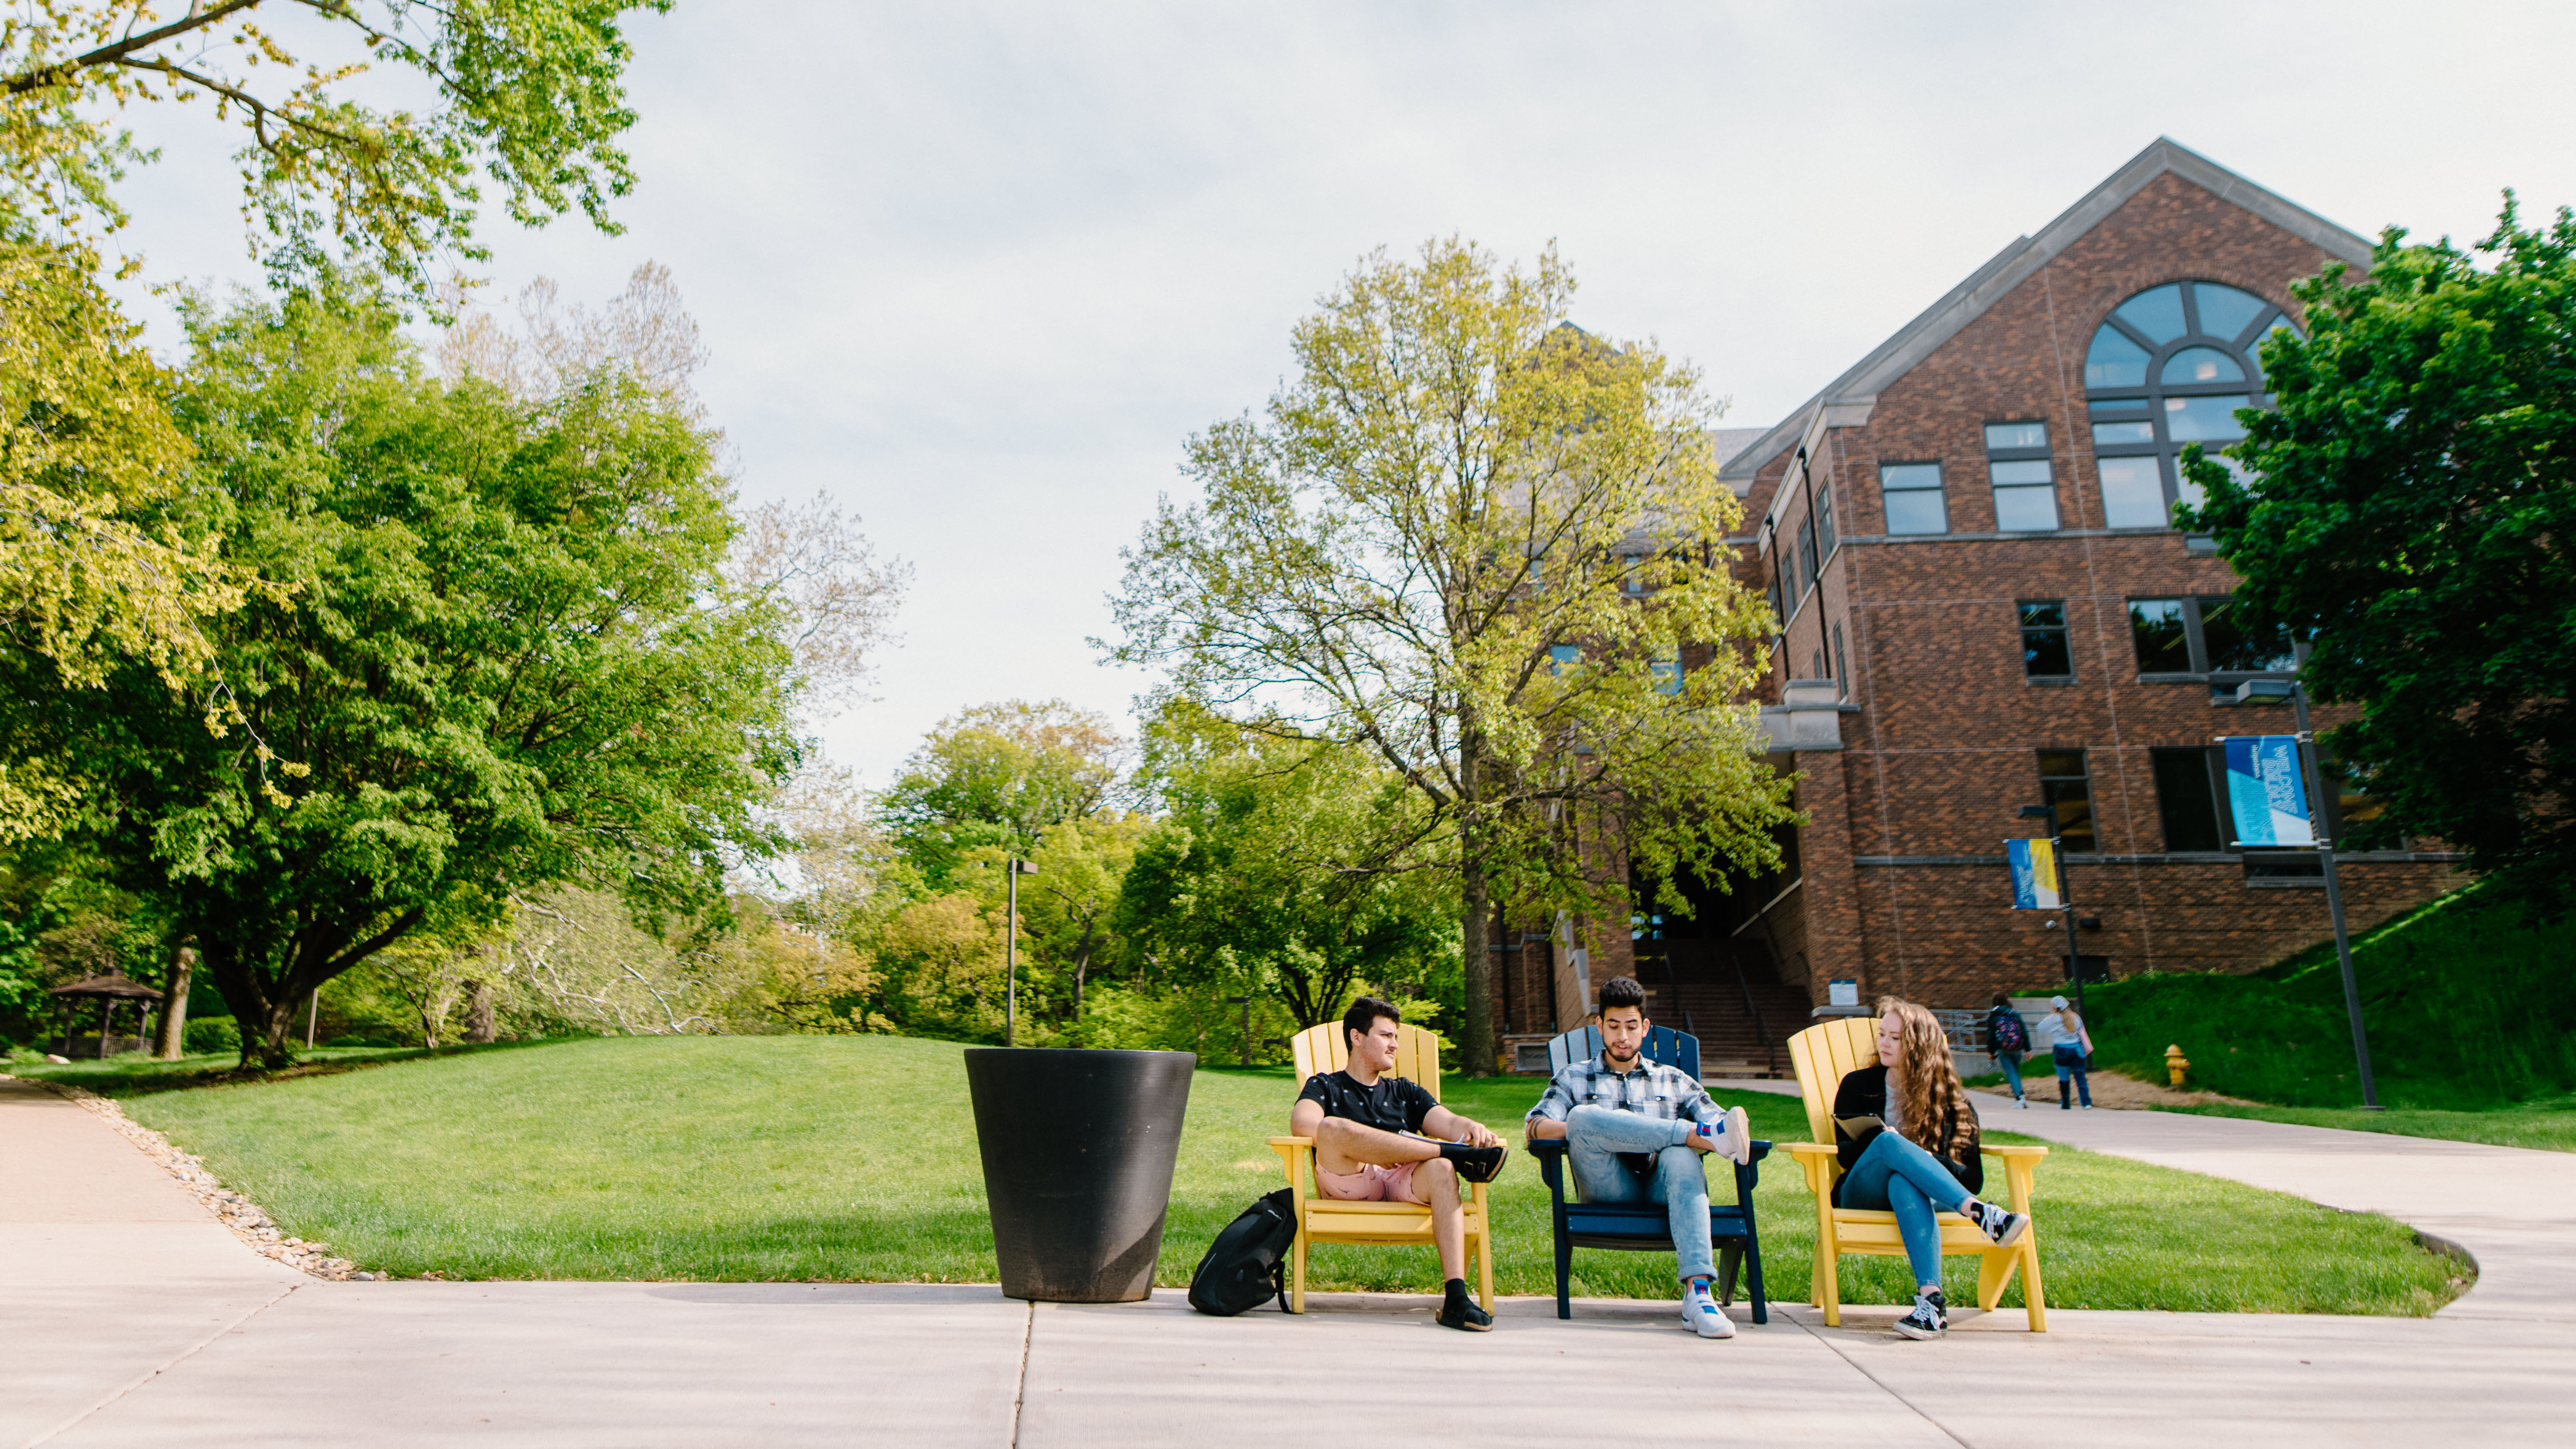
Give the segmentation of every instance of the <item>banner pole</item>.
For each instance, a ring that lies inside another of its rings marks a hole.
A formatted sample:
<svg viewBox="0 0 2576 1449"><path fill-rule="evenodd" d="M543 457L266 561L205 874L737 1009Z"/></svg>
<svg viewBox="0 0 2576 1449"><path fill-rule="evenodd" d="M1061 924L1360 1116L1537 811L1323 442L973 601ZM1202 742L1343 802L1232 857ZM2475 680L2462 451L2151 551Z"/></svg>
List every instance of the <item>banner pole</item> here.
<svg viewBox="0 0 2576 1449"><path fill-rule="evenodd" d="M2294 674L2291 696L2303 770L2307 778L2311 819L2315 827L2330 920L2342 978L2364 1110L2383 1110L2377 1100L2361 1002L2340 894L2334 839L2326 830L2325 789L2321 759L2311 727L2303 681ZM2310 645L2301 640L2295 644L2295 664L2303 671Z"/></svg>

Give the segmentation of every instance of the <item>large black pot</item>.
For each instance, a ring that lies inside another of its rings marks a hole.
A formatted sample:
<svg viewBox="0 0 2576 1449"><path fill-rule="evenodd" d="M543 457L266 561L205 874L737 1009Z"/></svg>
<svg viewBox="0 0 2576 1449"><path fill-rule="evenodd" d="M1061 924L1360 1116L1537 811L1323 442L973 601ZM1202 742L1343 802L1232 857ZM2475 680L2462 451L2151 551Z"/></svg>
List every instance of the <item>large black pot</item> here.
<svg viewBox="0 0 2576 1449"><path fill-rule="evenodd" d="M1012 1298L1069 1302L1117 1302L1144 1299L1151 1290L1196 1054L1186 1052L1055 1049L970 1048L965 1057L1003 1292Z"/></svg>

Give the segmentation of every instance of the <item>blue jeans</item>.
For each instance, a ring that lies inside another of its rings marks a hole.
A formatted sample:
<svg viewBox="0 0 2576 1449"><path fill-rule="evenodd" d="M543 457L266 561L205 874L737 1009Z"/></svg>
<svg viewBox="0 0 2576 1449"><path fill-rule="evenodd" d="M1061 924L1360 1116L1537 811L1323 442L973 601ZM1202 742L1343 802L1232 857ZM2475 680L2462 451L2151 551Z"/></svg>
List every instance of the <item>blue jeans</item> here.
<svg viewBox="0 0 2576 1449"><path fill-rule="evenodd" d="M1714 1277L1707 1182L1698 1151L1684 1144L1694 1124L1687 1120L1668 1121L1624 1110L1586 1104L1573 1107L1566 1122L1575 1182L1584 1202L1620 1204L1659 1199L1667 1205L1669 1233L1676 1247L1679 1278ZM1619 1154L1648 1154L1654 1159L1651 1174L1638 1173Z"/></svg>
<svg viewBox="0 0 2576 1449"><path fill-rule="evenodd" d="M2016 1100L2022 1100L2025 1091L2020 1070L2021 1054L2014 1052L1999 1052L1994 1053L1994 1058L2002 1070L2009 1084L2011 1093Z"/></svg>
<svg viewBox="0 0 2576 1449"><path fill-rule="evenodd" d="M2091 1107L2086 1060L2080 1044L2072 1042L2058 1042L2053 1049L2053 1059L2056 1075L2060 1084L2060 1099L2063 1107L2066 1097L2066 1081L2072 1076L2084 1106Z"/></svg>
<svg viewBox="0 0 2576 1449"><path fill-rule="evenodd" d="M1880 1131L1845 1175L1839 1201L1844 1208L1893 1211L1918 1284L1940 1282L1940 1251L1937 1212L1954 1212L1973 1196L1948 1167L1927 1151L1893 1131Z"/></svg>

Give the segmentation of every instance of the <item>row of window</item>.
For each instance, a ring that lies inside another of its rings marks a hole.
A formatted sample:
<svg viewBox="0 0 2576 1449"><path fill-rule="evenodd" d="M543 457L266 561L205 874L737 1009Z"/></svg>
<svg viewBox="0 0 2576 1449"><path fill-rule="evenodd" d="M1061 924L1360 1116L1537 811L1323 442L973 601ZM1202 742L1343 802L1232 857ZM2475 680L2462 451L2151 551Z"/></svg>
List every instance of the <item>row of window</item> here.
<svg viewBox="0 0 2576 1449"><path fill-rule="evenodd" d="M2253 294L2211 282L2168 283L2131 297L2105 319L2089 347L2085 368L2088 419L2109 528L2169 528L2176 503L2199 503L2199 491L2179 472L2180 449L2195 442L2224 467L2240 467L2218 450L2244 437L2238 411L2266 407L2259 344L2275 331L2298 332L2281 310ZM2045 423L2009 421L1985 424L1986 461L1998 532L2046 532L2061 527ZM1879 466L1888 534L1933 535L1951 531L1942 463L1893 459Z"/></svg>
<svg viewBox="0 0 2576 1449"><path fill-rule="evenodd" d="M2223 785L2225 765L2218 746L2152 748L2151 765L2165 852L2213 853L2233 850L2236 836ZM2095 853L2098 847L2085 750L2045 749L2036 752L2042 799L2051 810L2056 833L2073 853ZM2383 804L2345 782L2329 761L2328 778L2336 783L2327 800L2327 838L2339 837L2347 825L2378 817ZM2317 872L2313 855L2262 856L2260 870L2249 869L2250 874L2304 875Z"/></svg>
<svg viewBox="0 0 2576 1449"><path fill-rule="evenodd" d="M2228 597L2132 598L2126 602L2134 655L2139 675L2261 673L2287 672L2295 668L2295 656L2285 631L2252 629L2242 622ZM2017 605L2026 678L2070 681L2076 673L2064 600L2025 600Z"/></svg>

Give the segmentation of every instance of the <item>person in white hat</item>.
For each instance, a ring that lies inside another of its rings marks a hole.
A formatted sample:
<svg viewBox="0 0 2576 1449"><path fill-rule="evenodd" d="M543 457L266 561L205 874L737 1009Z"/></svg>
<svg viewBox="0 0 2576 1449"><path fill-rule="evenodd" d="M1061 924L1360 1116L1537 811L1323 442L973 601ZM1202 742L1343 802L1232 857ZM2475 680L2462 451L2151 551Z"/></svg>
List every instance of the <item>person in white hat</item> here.
<svg viewBox="0 0 2576 1449"><path fill-rule="evenodd" d="M2092 1110L2086 1062L2093 1048L2082 1019L2063 995L2051 997L2051 1011L2042 1015L2038 1023L2039 1046L2050 1051L2058 1080L2061 1110L2071 1110L2069 1083L2071 1078L2084 1110Z"/></svg>

